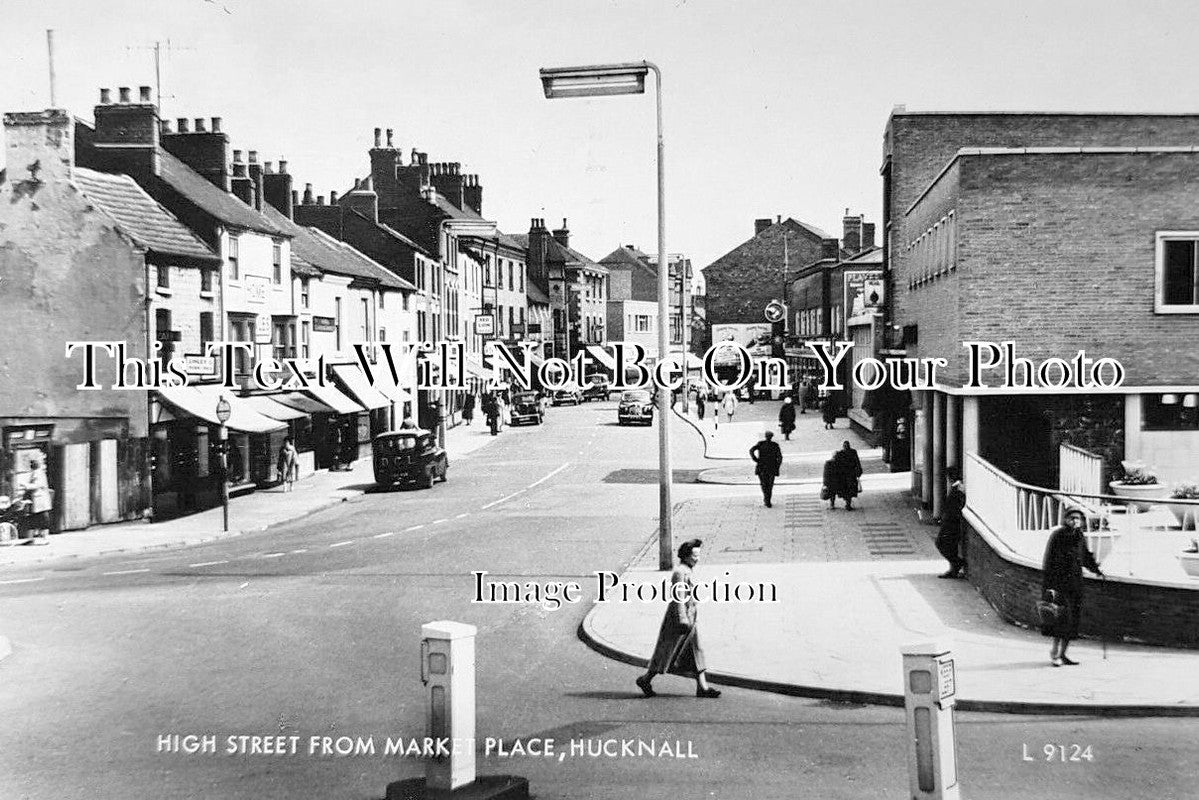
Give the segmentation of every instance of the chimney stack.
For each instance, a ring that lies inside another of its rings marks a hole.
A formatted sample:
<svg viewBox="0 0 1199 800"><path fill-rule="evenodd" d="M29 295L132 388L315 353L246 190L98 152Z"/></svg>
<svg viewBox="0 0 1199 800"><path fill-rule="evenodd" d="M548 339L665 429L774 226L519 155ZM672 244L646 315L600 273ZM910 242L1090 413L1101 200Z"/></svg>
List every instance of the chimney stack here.
<svg viewBox="0 0 1199 800"><path fill-rule="evenodd" d="M173 135L167 126L162 129L161 146L223 191L231 191L228 138L220 129L221 118L213 116L210 121L204 118L194 118L190 130L188 118L176 118L176 131Z"/></svg>
<svg viewBox="0 0 1199 800"><path fill-rule="evenodd" d="M754 225L755 236L759 235L765 230L772 226L772 221L768 218L760 218L755 220Z"/></svg>
<svg viewBox="0 0 1199 800"><path fill-rule="evenodd" d="M169 120L160 120L160 135L167 135L171 134L171 125Z"/></svg>
<svg viewBox="0 0 1199 800"><path fill-rule="evenodd" d="M848 215L848 208L846 213L843 217L843 232L842 241L844 249L851 254L857 254L862 248L864 215Z"/></svg>
<svg viewBox="0 0 1199 800"><path fill-rule="evenodd" d="M273 172L270 168L272 162L266 162L266 172L262 177L263 201L273 207L289 219L294 219L294 208L296 204L296 193L292 188L292 178L287 172L287 161L280 158L278 172Z"/></svg>
<svg viewBox="0 0 1199 800"><path fill-rule="evenodd" d="M71 115L59 108L36 112L16 112L3 114L4 133L7 144L7 181L12 184L69 180L73 173L75 154L73 135L74 125ZM13 203L21 196L17 191L12 198Z"/></svg>
<svg viewBox="0 0 1199 800"><path fill-rule="evenodd" d="M567 224L566 218L564 217L561 228L553 231L552 235L555 241L556 241L564 247L569 247L569 237L570 233Z"/></svg>
<svg viewBox="0 0 1199 800"><path fill-rule="evenodd" d="M465 176L465 182L463 190L463 196L465 205L481 217L482 215L482 194L483 190L478 175L471 175Z"/></svg>
<svg viewBox="0 0 1199 800"><path fill-rule="evenodd" d="M390 129L386 129L386 146L390 149L394 147L393 140L393 129L388 128Z"/></svg>
<svg viewBox="0 0 1199 800"><path fill-rule="evenodd" d="M86 148L81 149L80 165L105 171L120 172L130 175L140 182L158 173L158 149L160 142L160 126L156 107L150 103L130 103L130 87L118 87L120 103L114 104L103 102L111 97L106 90L101 89L101 104L94 107L95 129Z"/></svg>
<svg viewBox="0 0 1199 800"><path fill-rule="evenodd" d="M862 251L875 248L875 223L863 223L862 228L861 249Z"/></svg>

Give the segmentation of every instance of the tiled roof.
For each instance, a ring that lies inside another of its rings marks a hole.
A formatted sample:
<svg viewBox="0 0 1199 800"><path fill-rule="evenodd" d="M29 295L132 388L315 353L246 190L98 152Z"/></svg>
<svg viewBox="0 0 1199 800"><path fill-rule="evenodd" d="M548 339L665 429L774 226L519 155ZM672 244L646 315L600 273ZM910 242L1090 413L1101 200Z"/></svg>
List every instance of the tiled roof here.
<svg viewBox="0 0 1199 800"><path fill-rule="evenodd" d="M413 240L397 230L381 222L371 220L363 214L354 210L349 211L374 225L381 231L407 246L428 257L432 257L428 250Z"/></svg>
<svg viewBox="0 0 1199 800"><path fill-rule="evenodd" d="M784 221L793 223L797 226L806 230L814 235L824 239L833 238L817 227L789 217Z"/></svg>
<svg viewBox="0 0 1199 800"><path fill-rule="evenodd" d="M630 265L637 263L649 265L648 255L636 248L631 246L621 246L601 259L599 263L604 264L613 264Z"/></svg>
<svg viewBox="0 0 1199 800"><path fill-rule="evenodd" d="M157 253L218 261L219 257L174 216L150 197L133 179L125 175L103 173L76 166L73 172L73 181L86 197L117 223L121 230L140 246Z"/></svg>
<svg viewBox="0 0 1199 800"><path fill-rule="evenodd" d="M265 204L264 213L271 223L292 237L291 252L323 272L375 280L386 287L411 291L416 290L413 285L385 268L359 251L316 228L298 225L273 207Z"/></svg>
<svg viewBox="0 0 1199 800"><path fill-rule="evenodd" d="M528 249L529 245L529 236L526 234L511 234L506 236L513 241L518 247Z"/></svg>
<svg viewBox="0 0 1199 800"><path fill-rule="evenodd" d="M434 204L446 215L454 219L459 219L475 221L486 221L470 208L460 209L439 193L435 193L434 198Z"/></svg>
<svg viewBox="0 0 1199 800"><path fill-rule="evenodd" d="M320 269L319 269L295 253L293 248L290 254L291 271L293 275L297 275L303 277L318 277L322 274Z"/></svg>
<svg viewBox="0 0 1199 800"><path fill-rule="evenodd" d="M876 247L870 250L865 251L843 259L843 263L852 264L882 264L882 248Z"/></svg>
<svg viewBox="0 0 1199 800"><path fill-rule="evenodd" d="M234 195L224 191L197 173L176 157L159 147L159 177L172 188L211 216L226 224L271 235L283 235L282 231L268 220L264 214L247 205Z"/></svg>
<svg viewBox="0 0 1199 800"><path fill-rule="evenodd" d="M531 280L526 283L526 292L528 301L543 305L549 305L550 301L548 295L534 282Z"/></svg>
<svg viewBox="0 0 1199 800"><path fill-rule="evenodd" d="M503 233L502 231L498 231L498 238L503 245L516 249L528 249L527 236L522 238L525 240L522 242L520 237Z"/></svg>
<svg viewBox="0 0 1199 800"><path fill-rule="evenodd" d="M608 269L600 264L570 247L562 245L551 237L550 242L550 249L552 253L556 247L562 255L560 256L568 263L575 263L587 268L604 274L608 274Z"/></svg>

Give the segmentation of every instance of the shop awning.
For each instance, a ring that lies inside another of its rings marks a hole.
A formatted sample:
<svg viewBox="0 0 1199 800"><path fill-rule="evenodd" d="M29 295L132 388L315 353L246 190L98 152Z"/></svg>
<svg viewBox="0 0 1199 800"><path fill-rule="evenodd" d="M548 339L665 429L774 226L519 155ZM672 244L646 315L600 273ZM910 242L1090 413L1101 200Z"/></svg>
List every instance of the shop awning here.
<svg viewBox="0 0 1199 800"><path fill-rule="evenodd" d="M216 413L217 405L222 395L230 405L230 415L225 425L232 430L248 433L264 433L285 428L278 420L260 414L233 391L217 385L164 388L158 390L160 398L181 411L215 425L221 424Z"/></svg>
<svg viewBox="0 0 1199 800"><path fill-rule="evenodd" d="M371 410L389 407L392 401L371 384L358 366L351 364L344 364L331 366L333 375L349 393L353 397L364 407Z"/></svg>
<svg viewBox="0 0 1199 800"><path fill-rule="evenodd" d="M251 395L241 399L253 410L267 417L284 422L308 417L305 412L279 402L275 396L259 395Z"/></svg>
<svg viewBox="0 0 1199 800"><path fill-rule="evenodd" d="M376 371L374 387L393 402L398 403L409 403L414 402L414 397L410 389L394 383L388 369L384 368Z"/></svg>
<svg viewBox="0 0 1199 800"><path fill-rule="evenodd" d="M309 395L329 407L337 414L356 414L366 410L363 406L346 395L338 389L330 385L322 386L313 384L303 391Z"/></svg>
<svg viewBox="0 0 1199 800"><path fill-rule="evenodd" d="M588 345L586 349L590 355L607 369L614 372L616 368L616 363L614 359L604 347L593 345Z"/></svg>
<svg viewBox="0 0 1199 800"><path fill-rule="evenodd" d="M336 409L302 392L297 391L272 396L276 402L309 414L329 414L338 413Z"/></svg>

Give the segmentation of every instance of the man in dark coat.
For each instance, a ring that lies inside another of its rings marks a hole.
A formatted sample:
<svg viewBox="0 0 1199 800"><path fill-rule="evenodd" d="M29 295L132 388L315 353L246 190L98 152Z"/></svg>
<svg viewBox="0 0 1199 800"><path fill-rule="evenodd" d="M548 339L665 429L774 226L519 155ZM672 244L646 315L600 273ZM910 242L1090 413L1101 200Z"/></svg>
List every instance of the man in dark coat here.
<svg viewBox="0 0 1199 800"><path fill-rule="evenodd" d="M779 419L780 429L786 440L790 440L790 435L795 429L796 410L791 397L785 397L779 412Z"/></svg>
<svg viewBox="0 0 1199 800"><path fill-rule="evenodd" d="M772 431L764 431L764 438L751 448L749 452L756 465L755 472L759 479L766 507L772 507L772 495L774 483L780 471L783 458L780 446L772 440L773 435Z"/></svg>
<svg viewBox="0 0 1199 800"><path fill-rule="evenodd" d="M939 533L936 540L936 548L949 563L949 570L937 577L950 579L962 577L966 563L961 554L963 516L962 512L966 503L966 497L959 471L954 467L947 467L946 475L952 483L945 498Z"/></svg>
<svg viewBox="0 0 1199 800"><path fill-rule="evenodd" d="M1086 525L1086 515L1078 507L1066 510L1064 524L1051 532L1045 551L1043 565L1043 598L1057 603L1062 611L1054 623L1043 626L1042 634L1053 637L1051 652L1051 664L1055 667L1079 663L1065 656L1069 642L1078 637L1083 585L1082 572L1084 568L1101 577L1103 573L1087 546L1082 528Z"/></svg>
<svg viewBox="0 0 1199 800"><path fill-rule="evenodd" d="M825 425L825 429L834 429L838 415L836 401L830 393L821 399L821 405L822 417Z"/></svg>
<svg viewBox="0 0 1199 800"><path fill-rule="evenodd" d="M837 496L844 498L846 510L853 510L852 499L858 495L858 480L862 473L861 463L857 452L848 441L844 441L842 449L838 451L825 463L823 480L830 504L830 509L834 509Z"/></svg>

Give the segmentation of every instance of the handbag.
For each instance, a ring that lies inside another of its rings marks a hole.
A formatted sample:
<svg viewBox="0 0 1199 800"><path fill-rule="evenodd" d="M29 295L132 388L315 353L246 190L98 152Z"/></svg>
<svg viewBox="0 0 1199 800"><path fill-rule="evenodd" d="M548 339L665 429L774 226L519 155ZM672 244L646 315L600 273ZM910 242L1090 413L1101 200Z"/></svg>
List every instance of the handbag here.
<svg viewBox="0 0 1199 800"><path fill-rule="evenodd" d="M1062 605L1057 602L1057 592L1053 590L1046 591L1046 596L1035 603L1035 610L1042 627L1051 627L1057 624L1061 620L1062 614Z"/></svg>

